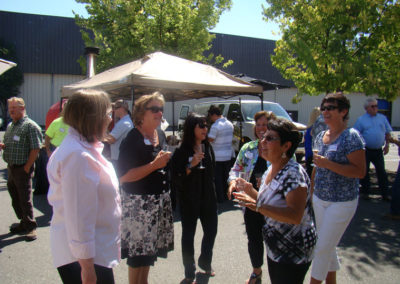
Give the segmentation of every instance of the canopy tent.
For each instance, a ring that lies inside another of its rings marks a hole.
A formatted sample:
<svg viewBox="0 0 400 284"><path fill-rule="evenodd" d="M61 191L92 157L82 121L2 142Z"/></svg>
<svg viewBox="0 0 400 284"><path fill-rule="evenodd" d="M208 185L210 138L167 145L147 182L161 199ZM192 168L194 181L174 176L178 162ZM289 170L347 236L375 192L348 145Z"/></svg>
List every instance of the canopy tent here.
<svg viewBox="0 0 400 284"><path fill-rule="evenodd" d="M191 99L197 99L205 97L226 97L241 94L259 94L263 92L263 87L249 83L228 74L218 69L211 66L195 62L160 52L155 52L135 61L107 70L92 77L73 84L62 87L62 97L68 97L74 93L77 89L96 88L107 91L112 98L122 98L131 99L133 94L135 100L143 94L158 90L162 92L167 101L175 101Z"/></svg>
<svg viewBox="0 0 400 284"><path fill-rule="evenodd" d="M5 72L9 69L16 66L17 64L13 62L5 60L0 58L0 75Z"/></svg>

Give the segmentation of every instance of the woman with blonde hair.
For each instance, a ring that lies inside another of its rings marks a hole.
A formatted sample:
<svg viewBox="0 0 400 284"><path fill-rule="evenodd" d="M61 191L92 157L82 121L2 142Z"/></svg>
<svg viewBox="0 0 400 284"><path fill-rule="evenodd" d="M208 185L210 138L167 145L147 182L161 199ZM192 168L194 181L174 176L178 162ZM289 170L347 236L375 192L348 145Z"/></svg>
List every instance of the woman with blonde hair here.
<svg viewBox="0 0 400 284"><path fill-rule="evenodd" d="M112 268L120 262L120 228L121 210L117 176L111 163L101 154L104 146L101 142L111 121L111 103L107 94L103 91L91 90L79 90L71 96L64 109L64 122L70 126L68 134L60 145L52 154L47 167L47 171L50 184L48 199L53 208L53 215L50 227L51 248L54 264L57 268L63 283L114 283Z"/></svg>
<svg viewBox="0 0 400 284"><path fill-rule="evenodd" d="M172 153L162 151L162 146L167 143L164 132L158 128L162 120L164 101L163 95L158 92L140 97L135 103L133 111L133 121L135 126L121 143L117 166L120 177L123 213L122 214L122 244L122 258L127 258L127 263L129 267L129 284L141 284L148 283L148 277L150 268L159 257L167 257L167 252L173 249L174 237L171 201L166 171L162 170L168 162Z"/></svg>

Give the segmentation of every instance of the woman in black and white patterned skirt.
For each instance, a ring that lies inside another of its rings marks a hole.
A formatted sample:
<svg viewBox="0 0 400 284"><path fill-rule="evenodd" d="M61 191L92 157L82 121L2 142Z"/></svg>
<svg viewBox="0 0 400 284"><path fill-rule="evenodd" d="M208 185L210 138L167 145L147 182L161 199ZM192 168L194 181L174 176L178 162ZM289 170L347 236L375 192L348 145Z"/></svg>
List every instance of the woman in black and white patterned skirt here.
<svg viewBox="0 0 400 284"><path fill-rule="evenodd" d="M172 153L162 151L162 147L166 142L165 133L157 128L161 123L163 112L164 98L158 91L150 95L143 96L136 101L133 111L133 120L135 128L131 130L121 144L119 157L117 165L122 187L122 211L121 246L122 258L127 258L127 263L129 267L129 284L135 284L147 283L150 268L159 257L166 257L168 252L172 250L174 237L171 202L166 172L162 169L167 165Z"/></svg>
<svg viewBox="0 0 400 284"><path fill-rule="evenodd" d="M304 168L292 159L294 153L302 137L290 121L279 119L268 121L268 129L261 142L261 156L272 164L263 176L259 192L254 189L251 184L239 179L244 185L244 193L235 192L234 196L248 208L264 215L266 223L263 228L263 235L267 248L267 256L269 276L272 284L281 283L299 284L303 282L312 260L314 247L316 243L316 232L311 201L310 180Z"/></svg>

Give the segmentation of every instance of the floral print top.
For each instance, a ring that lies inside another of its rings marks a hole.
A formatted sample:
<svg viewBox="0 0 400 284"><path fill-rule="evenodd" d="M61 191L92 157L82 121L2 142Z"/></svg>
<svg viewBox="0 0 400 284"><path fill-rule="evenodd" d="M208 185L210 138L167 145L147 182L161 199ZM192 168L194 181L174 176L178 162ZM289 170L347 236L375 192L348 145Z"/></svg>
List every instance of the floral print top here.
<svg viewBox="0 0 400 284"><path fill-rule="evenodd" d="M338 174L325 168L316 167L314 190L314 194L321 200L333 202L341 202L354 200L358 197L359 183L359 178L354 178L346 177ZM349 160L347 159L347 155L353 152L361 149L365 149L365 143L359 132L353 128L345 129L336 140L329 144L325 144L323 141L323 137L326 131L323 131L317 135L314 145L314 148L318 149L318 154L326 157L332 161L341 164L349 164Z"/></svg>
<svg viewBox="0 0 400 284"><path fill-rule="evenodd" d="M234 165L230 171L229 174L228 183L237 178L238 173L240 172L244 172L248 173L249 178L251 176L253 171L259 155L258 150L259 139L254 141L251 141L243 145L238 155ZM269 162L267 162L267 165L269 165Z"/></svg>

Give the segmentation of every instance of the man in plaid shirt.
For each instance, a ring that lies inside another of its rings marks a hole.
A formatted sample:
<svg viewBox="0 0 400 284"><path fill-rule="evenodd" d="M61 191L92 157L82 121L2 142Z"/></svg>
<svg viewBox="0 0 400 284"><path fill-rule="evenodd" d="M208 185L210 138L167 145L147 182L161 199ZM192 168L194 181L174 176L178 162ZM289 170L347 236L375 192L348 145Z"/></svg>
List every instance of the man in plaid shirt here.
<svg viewBox="0 0 400 284"><path fill-rule="evenodd" d="M4 137L4 143L0 143L0 148L4 151L3 158L8 165L8 180L7 182L8 190L12 200L12 205L20 223L15 223L10 226L10 232L17 234L25 234L26 240L29 241L35 240L37 236L36 231L37 224L33 215L32 194L32 175L34 167L34 163L38 155L42 141L41 128L25 114L25 101L21 98L13 97L8 100L8 109L12 121L7 127Z"/></svg>

